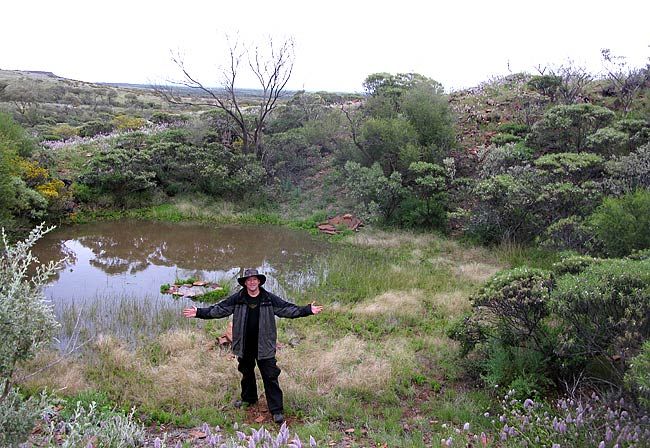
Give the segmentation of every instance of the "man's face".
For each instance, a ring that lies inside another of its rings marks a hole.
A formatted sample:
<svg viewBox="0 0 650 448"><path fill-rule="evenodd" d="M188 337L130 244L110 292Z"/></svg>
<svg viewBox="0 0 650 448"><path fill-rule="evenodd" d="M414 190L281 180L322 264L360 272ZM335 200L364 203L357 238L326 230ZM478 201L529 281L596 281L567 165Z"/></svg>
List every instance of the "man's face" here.
<svg viewBox="0 0 650 448"><path fill-rule="evenodd" d="M249 277L245 280L245 284L248 291L253 293L257 291L259 287L260 281L258 277L256 276L251 276L253 277Z"/></svg>

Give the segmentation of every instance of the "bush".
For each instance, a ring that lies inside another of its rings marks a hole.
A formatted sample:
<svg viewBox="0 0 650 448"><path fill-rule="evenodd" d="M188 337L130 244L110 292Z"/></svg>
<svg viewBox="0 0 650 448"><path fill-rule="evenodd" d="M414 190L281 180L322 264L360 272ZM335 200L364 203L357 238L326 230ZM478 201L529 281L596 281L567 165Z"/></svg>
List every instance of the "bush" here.
<svg viewBox="0 0 650 448"><path fill-rule="evenodd" d="M603 183L608 191L615 195L631 192L640 188L650 189L650 144L645 144L635 151L625 156L611 160L606 165L607 177Z"/></svg>
<svg viewBox="0 0 650 448"><path fill-rule="evenodd" d="M501 271L493 277L474 295L470 299L474 308L483 308L488 310L494 321L497 337L507 345L518 346L527 342L530 338L537 348L542 349L545 345L542 334L545 330L542 326L542 320L548 315L547 302L549 298L552 285L552 274L546 271L524 267Z"/></svg>
<svg viewBox="0 0 650 448"><path fill-rule="evenodd" d="M628 388L633 394L638 401L646 410L650 410L650 340L644 342L639 354L631 360L629 369L625 376L625 382Z"/></svg>
<svg viewBox="0 0 650 448"><path fill-rule="evenodd" d="M140 117L136 117L128 115L119 115L113 118L112 123L116 129L121 131L130 130L136 130L140 129L146 125L146 120Z"/></svg>
<svg viewBox="0 0 650 448"><path fill-rule="evenodd" d="M590 104L557 105L546 112L541 120L534 124L531 133L527 139L527 144L544 152L578 152L585 149L588 136L609 125L613 120L615 116L614 112L606 108Z"/></svg>
<svg viewBox="0 0 650 448"><path fill-rule="evenodd" d="M522 137L507 133L498 133L491 138L491 143L497 146L503 146L509 143L516 143L522 140Z"/></svg>
<svg viewBox="0 0 650 448"><path fill-rule="evenodd" d="M528 125L512 122L511 122L501 124L497 129L497 132L507 134L509 134L521 137L528 133L530 129Z"/></svg>
<svg viewBox="0 0 650 448"><path fill-rule="evenodd" d="M99 409L93 400L86 408L79 401L70 419L60 421L56 424L52 424L49 428L48 441L57 440L63 440L62 447L67 448L94 446L106 448L121 448L141 446L144 441L145 432L142 424L135 423L133 410L127 415L113 410Z"/></svg>
<svg viewBox="0 0 650 448"><path fill-rule="evenodd" d="M5 447L17 447L27 440L34 427L36 420L46 411L49 406L49 402L47 396L43 394L40 398L32 397L24 399L16 389L10 389L8 393L0 402L0 446Z"/></svg>
<svg viewBox="0 0 650 448"><path fill-rule="evenodd" d="M529 168L524 168L517 170L511 170L506 174L500 174L477 181L472 191L474 200L478 202L471 215L467 230L468 234L487 244L498 243L504 241L531 241L540 230L540 224L533 213L537 208L535 202L538 194L539 182L539 173Z"/></svg>
<svg viewBox="0 0 650 448"><path fill-rule="evenodd" d="M15 381L15 375L17 364L33 358L38 350L50 342L58 325L55 319L52 307L44 297L43 288L49 278L60 267L60 263L52 262L46 265L40 265L30 252L36 241L53 228L43 229L42 225L32 230L26 239L13 245L9 244L3 230L2 239L3 248L0 259L0 335L0 390L5 391L0 397L0 423L3 427L1 433L14 440L24 439L29 433L28 427L42 407L43 400L39 403L29 400L25 401L16 393L12 392ZM26 269L31 266L37 266L33 274L29 276Z"/></svg>
<svg viewBox="0 0 650 448"><path fill-rule="evenodd" d="M650 248L650 190L641 189L618 198L607 197L589 219L589 223L595 234L603 243L605 252L610 256L619 257L627 255L633 251Z"/></svg>
<svg viewBox="0 0 650 448"><path fill-rule="evenodd" d="M394 172L387 178L378 162L369 167L362 167L359 163L347 161L344 168L349 195L357 205L357 215L364 221L373 221L382 220L386 222L390 221L406 193L406 189L402 185L402 177L399 172Z"/></svg>
<svg viewBox="0 0 650 448"><path fill-rule="evenodd" d="M582 360L586 363L596 361L606 366L614 375L614 379L618 381L622 378L616 374L624 371L631 358L637 354L641 345L650 335L650 260L606 260L589 266L576 275L564 275L559 278L551 295L550 308L562 321L562 343L557 351L567 359Z"/></svg>
<svg viewBox="0 0 650 448"><path fill-rule="evenodd" d="M564 256L559 262L553 264L552 270L557 276L561 276L565 274L570 274L574 275L582 272L593 265L603 261L602 259L594 258L590 256L576 255Z"/></svg>
<svg viewBox="0 0 650 448"><path fill-rule="evenodd" d="M584 253L590 252L598 245L594 240L593 234L590 228L585 224L584 219L576 216L570 216L558 220L546 228L543 233L537 240L538 244L545 248L553 250L572 250Z"/></svg>
<svg viewBox="0 0 650 448"><path fill-rule="evenodd" d="M115 127L113 123L109 122L95 121L91 121L86 123L85 123L79 128L78 132L81 137L92 137L99 134L108 134L113 131Z"/></svg>

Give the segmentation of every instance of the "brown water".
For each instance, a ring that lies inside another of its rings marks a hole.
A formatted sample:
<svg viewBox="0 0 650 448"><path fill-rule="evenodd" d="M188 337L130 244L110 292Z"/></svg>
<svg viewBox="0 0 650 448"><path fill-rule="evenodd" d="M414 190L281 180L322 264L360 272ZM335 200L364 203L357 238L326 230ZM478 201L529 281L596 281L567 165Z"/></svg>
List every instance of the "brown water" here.
<svg viewBox="0 0 650 448"><path fill-rule="evenodd" d="M326 244L305 233L275 226L229 226L217 227L197 224L130 221L115 221L68 227L47 234L36 246L33 252L41 262L68 257L65 266L45 289L46 296L53 302L58 320L63 323L62 339L69 340L77 327L90 334L107 331L135 335L141 332L148 333L183 325L179 310L189 305L203 306L184 298L176 299L160 293L160 286L178 279L190 277L229 285L237 289L236 278L243 268L256 268L267 275L266 289L292 299L287 294L315 280L312 265L316 256L326 250Z"/></svg>

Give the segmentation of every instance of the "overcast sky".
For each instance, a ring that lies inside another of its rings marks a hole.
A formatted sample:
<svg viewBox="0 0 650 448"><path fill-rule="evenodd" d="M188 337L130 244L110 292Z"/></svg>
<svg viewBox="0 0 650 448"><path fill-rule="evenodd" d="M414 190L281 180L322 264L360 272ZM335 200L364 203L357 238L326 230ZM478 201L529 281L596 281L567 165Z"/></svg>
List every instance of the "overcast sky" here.
<svg viewBox="0 0 650 448"><path fill-rule="evenodd" d="M316 91L360 92L366 75L377 72L416 72L439 81L449 90L474 86L492 77L520 71L534 72L537 65L558 65L571 61L595 73L602 69L600 48L610 48L615 55L624 55L633 66L645 65L650 55L650 2L641 0L592 1L562 0L457 0L453 1L401 0L388 2L383 0L231 0L227 1L213 0L113 0L109 1L79 0L4 0L0 11L0 68L50 71L62 77L94 82L156 83L180 76L171 63L170 51L182 53L190 70L207 85L218 85L220 69L227 54L225 35L239 35L239 41L263 44L270 36L277 42L292 36L296 45L296 60L289 88ZM257 87L251 79L242 78L241 87Z"/></svg>

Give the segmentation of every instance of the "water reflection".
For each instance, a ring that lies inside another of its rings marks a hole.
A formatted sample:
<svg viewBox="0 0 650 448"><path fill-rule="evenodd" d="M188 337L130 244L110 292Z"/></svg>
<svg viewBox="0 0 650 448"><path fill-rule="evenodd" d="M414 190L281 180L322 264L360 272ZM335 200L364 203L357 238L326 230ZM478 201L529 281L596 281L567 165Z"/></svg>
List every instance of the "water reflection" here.
<svg viewBox="0 0 650 448"><path fill-rule="evenodd" d="M301 288L315 279L311 266L314 256L325 251L325 244L304 233L272 226L234 226L216 227L194 224L179 224L132 221L120 221L90 224L61 229L46 235L34 249L34 253L42 262L67 257L67 262L45 290L47 297L53 301L59 321L69 321L80 312L89 314L86 330L103 331L106 327L126 329L130 326L144 326L135 319L128 320L129 314L142 313L153 322L172 307L176 311L190 303L185 299L176 302L167 295L161 295L159 291L162 284L173 283L176 278L192 277L236 286L235 280L242 268L249 267L256 268L267 275L267 288L286 297L286 289ZM123 310L125 302L129 304L127 310ZM64 328L69 328L71 323L64 323Z"/></svg>

